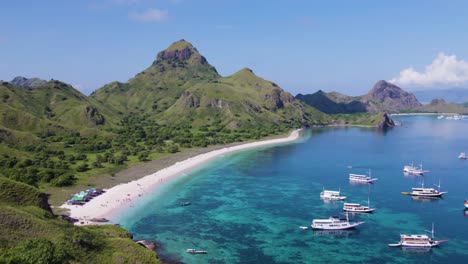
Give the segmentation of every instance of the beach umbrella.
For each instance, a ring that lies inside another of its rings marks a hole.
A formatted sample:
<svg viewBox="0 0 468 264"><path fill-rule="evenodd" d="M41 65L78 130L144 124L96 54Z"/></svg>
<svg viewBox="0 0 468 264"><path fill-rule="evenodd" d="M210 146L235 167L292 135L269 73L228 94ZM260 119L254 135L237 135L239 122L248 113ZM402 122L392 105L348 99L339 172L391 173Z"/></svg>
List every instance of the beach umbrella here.
<svg viewBox="0 0 468 264"><path fill-rule="evenodd" d="M75 196L75 198L74 196L72 200L75 201L80 201L84 200L84 197L80 196Z"/></svg>

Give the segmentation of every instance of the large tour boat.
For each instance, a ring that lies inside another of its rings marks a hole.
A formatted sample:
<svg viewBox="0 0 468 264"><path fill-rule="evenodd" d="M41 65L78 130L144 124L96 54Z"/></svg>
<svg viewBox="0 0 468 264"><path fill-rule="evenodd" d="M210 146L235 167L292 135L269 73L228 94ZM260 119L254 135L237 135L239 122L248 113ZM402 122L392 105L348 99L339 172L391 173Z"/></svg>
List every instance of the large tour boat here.
<svg viewBox="0 0 468 264"><path fill-rule="evenodd" d="M346 218L340 218L336 216L329 217L328 219L314 219L312 222L312 226L311 224L312 229L319 230L341 230L353 228L364 223L365 222L350 222L348 217L348 213L346 213Z"/></svg>
<svg viewBox="0 0 468 264"><path fill-rule="evenodd" d="M371 175L371 170L369 170L368 175L353 174L349 174L349 179L351 182L366 183L371 183L374 181L378 180L378 178L372 178Z"/></svg>
<svg viewBox="0 0 468 264"><path fill-rule="evenodd" d="M404 173L410 174L413 175L422 175L427 172L430 172L428 171L423 169L422 163L421 162L419 168L414 166L412 162L411 165L405 165L403 169Z"/></svg>
<svg viewBox="0 0 468 264"><path fill-rule="evenodd" d="M398 243L392 244L388 244L389 246L394 247L404 247L425 248L429 248L437 246L442 243L448 241L446 240L435 240L434 237L434 225L432 225L432 236L430 237L424 234L401 234L400 236L400 240Z"/></svg>
<svg viewBox="0 0 468 264"><path fill-rule="evenodd" d="M346 198L346 196L340 196L340 191L323 190L320 194L320 198L326 200L332 200L336 201L341 200L345 200Z"/></svg>
<svg viewBox="0 0 468 264"><path fill-rule="evenodd" d="M367 206L356 203L344 203L343 208L344 211L354 213L372 213L377 208L371 208L370 205L370 200L368 197L368 204Z"/></svg>
<svg viewBox="0 0 468 264"><path fill-rule="evenodd" d="M410 192L403 192L403 194L407 194L412 196L431 197L439 197L448 192L441 192L440 189L440 183L439 181L439 185L435 185L439 188L437 190L433 188L424 188L424 182L422 182L422 186L419 188L412 188L412 191Z"/></svg>

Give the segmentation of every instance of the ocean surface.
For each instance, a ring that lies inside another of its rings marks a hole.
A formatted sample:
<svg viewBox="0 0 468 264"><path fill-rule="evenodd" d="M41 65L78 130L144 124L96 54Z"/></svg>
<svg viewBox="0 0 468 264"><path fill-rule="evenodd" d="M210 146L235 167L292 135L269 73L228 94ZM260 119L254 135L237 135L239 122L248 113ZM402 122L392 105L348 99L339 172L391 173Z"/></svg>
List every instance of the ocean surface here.
<svg viewBox="0 0 468 264"><path fill-rule="evenodd" d="M468 212L464 211L463 201L468 198L468 160L458 160L458 154L463 151L468 152L468 120L452 120L438 119L434 116L401 116L393 118L402 126L384 131L365 128L315 128L305 131L305 136L300 142L233 153L219 158L208 164L174 180L120 217L120 224L132 233L136 239L154 240L160 242L160 258L189 263L468 263ZM339 215L342 211L342 202L327 203L319 199L319 194L323 189L340 190L349 202L367 203L369 196L371 205L378 209L372 214L356 214L352 219L366 222L354 230L329 232L323 231L301 230L298 226L310 226L312 219ZM435 238L450 240L439 247L424 251L412 251L388 247L387 243L397 243L400 233L427 234L425 230L430 230L433 222L435 226ZM440 181L442 191L448 191L442 199L418 200L400 193L420 186L423 180L426 187L432 187ZM370 185L352 185L348 180L348 173L365 174L369 168L378 181ZM402 170L403 166L412 162L417 166L421 161L425 169L431 171L424 176L405 176ZM208 251L207 255L191 255L184 252L189 248ZM190 206L180 206L185 202L191 202Z"/></svg>

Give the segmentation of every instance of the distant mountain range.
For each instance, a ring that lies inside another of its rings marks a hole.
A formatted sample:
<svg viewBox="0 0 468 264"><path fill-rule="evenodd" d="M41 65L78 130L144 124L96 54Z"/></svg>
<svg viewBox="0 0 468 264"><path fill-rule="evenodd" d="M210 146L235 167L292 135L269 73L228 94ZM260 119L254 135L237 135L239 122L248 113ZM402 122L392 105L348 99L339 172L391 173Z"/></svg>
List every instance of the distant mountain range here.
<svg viewBox="0 0 468 264"><path fill-rule="evenodd" d="M418 98L419 102L428 103L433 99L442 99L447 102L454 103L468 103L468 88L451 88L449 89L426 90L414 91L413 94Z"/></svg>
<svg viewBox="0 0 468 264"><path fill-rule="evenodd" d="M421 104L414 94L410 93L391 83L382 80L377 82L371 90L367 94L360 96L349 96L334 92L327 93L320 90L313 94L309 94L305 95L301 94L296 95L296 98L313 107L327 114L341 114L364 113L370 113L387 112L391 113L412 112L458 113L468 113L468 104L449 103L442 99L431 99L429 104Z"/></svg>
<svg viewBox="0 0 468 264"><path fill-rule="evenodd" d="M405 91L399 87L383 80L379 80L367 94L360 96L349 96L335 92L326 93L322 91L319 91L313 94L307 95L298 94L296 98L316 108L325 113L331 114L369 112L369 113L386 112L396 112L403 111L420 107L421 105L414 95Z"/></svg>

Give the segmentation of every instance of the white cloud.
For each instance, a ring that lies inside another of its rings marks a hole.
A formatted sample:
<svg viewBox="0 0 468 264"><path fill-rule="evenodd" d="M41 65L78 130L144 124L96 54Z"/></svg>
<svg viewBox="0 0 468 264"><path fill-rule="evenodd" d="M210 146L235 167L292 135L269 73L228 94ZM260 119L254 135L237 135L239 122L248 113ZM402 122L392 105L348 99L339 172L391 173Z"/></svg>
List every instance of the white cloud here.
<svg viewBox="0 0 468 264"><path fill-rule="evenodd" d="M159 22L167 20L169 18L169 14L167 10L156 9L154 8L150 8L142 12L130 12L129 15L130 18L138 21L149 22Z"/></svg>
<svg viewBox="0 0 468 264"><path fill-rule="evenodd" d="M468 63L463 60L457 60L456 55L447 55L442 52L440 52L430 65L427 65L423 71L419 72L412 67L407 68L402 70L399 76L390 80L390 82L403 86L416 87L449 86L459 86L468 84Z"/></svg>

